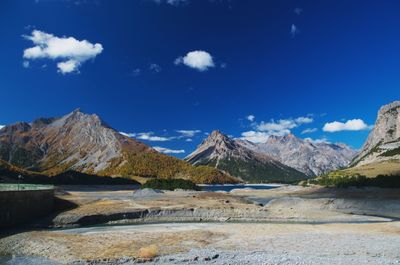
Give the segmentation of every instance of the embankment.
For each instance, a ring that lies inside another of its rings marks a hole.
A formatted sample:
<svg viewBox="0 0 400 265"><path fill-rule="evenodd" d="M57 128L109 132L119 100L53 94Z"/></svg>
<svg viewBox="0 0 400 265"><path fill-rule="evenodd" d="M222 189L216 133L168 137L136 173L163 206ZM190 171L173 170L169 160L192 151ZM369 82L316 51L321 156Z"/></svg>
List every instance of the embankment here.
<svg viewBox="0 0 400 265"><path fill-rule="evenodd" d="M20 190L8 190L0 191L0 228L8 227L32 221L33 219L47 215L53 210L54 202L54 189L51 185L47 187L41 187L40 189Z"/></svg>

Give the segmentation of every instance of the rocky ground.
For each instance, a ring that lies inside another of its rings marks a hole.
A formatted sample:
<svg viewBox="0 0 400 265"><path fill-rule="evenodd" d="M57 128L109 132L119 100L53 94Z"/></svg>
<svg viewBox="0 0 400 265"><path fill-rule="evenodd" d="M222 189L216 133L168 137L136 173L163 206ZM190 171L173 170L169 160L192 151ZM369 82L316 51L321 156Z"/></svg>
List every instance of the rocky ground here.
<svg viewBox="0 0 400 265"><path fill-rule="evenodd" d="M131 264L140 261L139 249L154 245L157 250L156 257L148 264L400 264L400 223L397 218L400 214L400 194L398 190L365 189L359 190L333 190L287 186L273 190L259 191L233 191L232 194L199 192L169 192L133 198L131 191L102 191L68 190L59 196L78 206L74 209L60 213L53 217L53 225L70 227L67 229L32 229L28 231L11 231L0 239L0 255L37 256L64 264ZM120 226L111 224L157 221L192 221L207 220L212 222L145 224ZM107 220L108 226L84 226L85 220L89 216L96 221ZM122 216L140 210L146 211L147 215L135 218ZM246 198L251 198L259 203L254 203ZM120 219L110 220L110 216ZM18 264L15 258L13 264Z"/></svg>

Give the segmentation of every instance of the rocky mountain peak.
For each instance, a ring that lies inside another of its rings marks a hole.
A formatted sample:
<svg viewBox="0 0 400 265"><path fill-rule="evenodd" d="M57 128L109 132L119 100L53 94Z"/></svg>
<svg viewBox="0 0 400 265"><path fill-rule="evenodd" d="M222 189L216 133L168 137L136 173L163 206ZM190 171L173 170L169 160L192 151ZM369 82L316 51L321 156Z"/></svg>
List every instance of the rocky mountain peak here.
<svg viewBox="0 0 400 265"><path fill-rule="evenodd" d="M400 152L392 151L391 150L400 150L400 101L395 101L391 103L383 106L379 110L375 124L359 154L354 160L352 164L355 165L360 165L392 159L400 159Z"/></svg>

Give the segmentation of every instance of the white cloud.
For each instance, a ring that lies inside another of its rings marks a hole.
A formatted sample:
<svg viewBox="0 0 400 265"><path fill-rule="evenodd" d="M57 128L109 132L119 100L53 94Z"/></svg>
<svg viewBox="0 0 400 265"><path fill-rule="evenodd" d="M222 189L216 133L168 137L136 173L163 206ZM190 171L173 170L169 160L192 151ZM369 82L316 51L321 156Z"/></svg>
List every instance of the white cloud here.
<svg viewBox="0 0 400 265"><path fill-rule="evenodd" d="M182 4L185 4L190 1L188 0L154 0L152 1L159 4L164 3L174 6L178 6Z"/></svg>
<svg viewBox="0 0 400 265"><path fill-rule="evenodd" d="M0 125L0 130L6 126L4 125Z"/></svg>
<svg viewBox="0 0 400 265"><path fill-rule="evenodd" d="M137 135L135 133L131 133L119 132L121 135L125 135L124 136L133 138L133 137Z"/></svg>
<svg viewBox="0 0 400 265"><path fill-rule="evenodd" d="M313 118L309 116L303 117L304 116L293 119L294 118L286 119L281 119L276 121L272 119L268 122L253 123L252 126L254 130L245 132L242 133L242 139L244 139L256 143L262 143L267 141L268 137L272 135L279 136L283 136L291 133L291 129L296 128L304 124L308 124L313 122ZM254 121L255 117L251 117L254 115L250 115L246 118L250 121Z"/></svg>
<svg viewBox="0 0 400 265"><path fill-rule="evenodd" d="M153 147L156 151L167 154L178 154L185 153L185 150L181 149L177 150L167 148L156 146L157 147Z"/></svg>
<svg viewBox="0 0 400 265"><path fill-rule="evenodd" d="M184 141L188 142L190 142L194 141L190 138L189 138Z"/></svg>
<svg viewBox="0 0 400 265"><path fill-rule="evenodd" d="M58 66L59 70L57 70L63 74L70 73L75 72L73 71L79 72L78 67L79 69L80 64L78 61L74 60L67 60L69 61L61 62L57 63L57 68Z"/></svg>
<svg viewBox="0 0 400 265"><path fill-rule="evenodd" d="M157 73L161 72L162 68L160 67L161 66L155 63L151 63L149 66L149 70L153 71Z"/></svg>
<svg viewBox="0 0 400 265"><path fill-rule="evenodd" d="M136 76L135 77L140 75L141 73L141 69L137 68L132 71L132 76Z"/></svg>
<svg viewBox="0 0 400 265"><path fill-rule="evenodd" d="M24 50L23 58L27 60L45 59L60 60L57 64L60 73L67 74L65 73L79 72L79 67L88 60L93 59L99 54L102 53L103 49L102 45L98 43L93 44L86 40L79 41L73 37L59 37L37 30L33 30L30 36L22 36L26 39L32 41L35 46Z"/></svg>
<svg viewBox="0 0 400 265"><path fill-rule="evenodd" d="M292 36L293 37L294 37L301 32L299 31L298 27L294 24L293 25L292 23L290 32Z"/></svg>
<svg viewBox="0 0 400 265"><path fill-rule="evenodd" d="M30 64L29 61L23 61L23 67L25 68L29 68Z"/></svg>
<svg viewBox="0 0 400 265"><path fill-rule="evenodd" d="M173 137L156 136L153 132L129 133L121 132L120 132L120 134L125 135L125 136L141 140L152 141L156 141L160 142L169 141L175 138Z"/></svg>
<svg viewBox="0 0 400 265"><path fill-rule="evenodd" d="M323 128L323 131L328 132L348 131L355 131L366 130L371 128L372 127L368 125L361 119L354 119L343 122L339 122L337 121L326 123Z"/></svg>
<svg viewBox="0 0 400 265"><path fill-rule="evenodd" d="M301 133L301 134L305 134L312 133L318 131L318 129L316 128L306 128L308 129L304 129Z"/></svg>
<svg viewBox="0 0 400 265"><path fill-rule="evenodd" d="M295 14L300 15L302 14L303 10L302 8L295 8L294 11Z"/></svg>
<svg viewBox="0 0 400 265"><path fill-rule="evenodd" d="M311 123L313 122L313 118L309 117L299 117L295 119L295 122L300 125L305 124Z"/></svg>
<svg viewBox="0 0 400 265"><path fill-rule="evenodd" d="M270 135L269 133L264 132L250 131L246 131L248 132L244 132L240 135L242 135L241 139L249 141L255 143L265 143L268 139Z"/></svg>
<svg viewBox="0 0 400 265"><path fill-rule="evenodd" d="M183 63L185 65L191 68L197 69L197 70L201 71L205 71L209 69L210 68L215 66L213 59L213 58L208 52L200 50L196 50L198 51L192 51L188 53L187 54L187 55L183 57L179 57L175 59L174 64L178 65Z"/></svg>
<svg viewBox="0 0 400 265"><path fill-rule="evenodd" d="M251 114L247 116L246 119L251 122L253 122L255 120L255 116Z"/></svg>
<svg viewBox="0 0 400 265"><path fill-rule="evenodd" d="M313 119L310 117L299 117L295 119L281 119L277 121L273 120L266 122L262 121L260 124L256 125L257 132L258 131L267 132L271 135L275 135L280 136L290 133L290 130L304 124L307 124L313 122Z"/></svg>
<svg viewBox="0 0 400 265"><path fill-rule="evenodd" d="M196 134L201 132L201 130L176 130L177 133L181 134L182 137L188 137L186 138L194 137Z"/></svg>

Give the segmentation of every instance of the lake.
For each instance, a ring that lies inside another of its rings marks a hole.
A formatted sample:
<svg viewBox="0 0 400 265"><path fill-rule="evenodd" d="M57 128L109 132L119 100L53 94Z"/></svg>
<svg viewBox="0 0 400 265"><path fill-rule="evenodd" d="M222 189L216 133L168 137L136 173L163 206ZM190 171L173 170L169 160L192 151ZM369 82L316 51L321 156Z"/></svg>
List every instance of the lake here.
<svg viewBox="0 0 400 265"><path fill-rule="evenodd" d="M225 185L198 185L205 191L214 191L212 192L218 191L222 191L229 192L235 189L245 189L264 190L271 189L280 187L282 185L278 184L227 184Z"/></svg>

